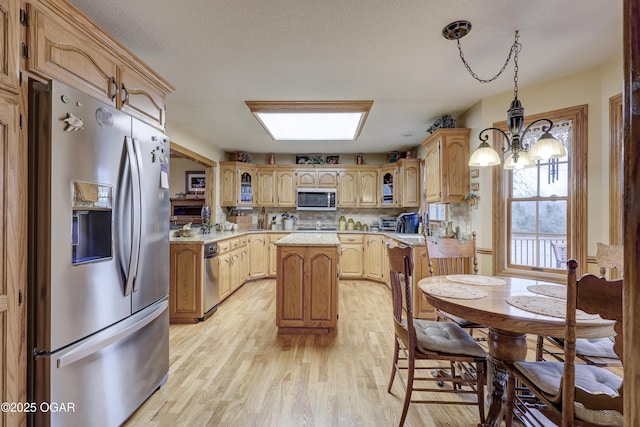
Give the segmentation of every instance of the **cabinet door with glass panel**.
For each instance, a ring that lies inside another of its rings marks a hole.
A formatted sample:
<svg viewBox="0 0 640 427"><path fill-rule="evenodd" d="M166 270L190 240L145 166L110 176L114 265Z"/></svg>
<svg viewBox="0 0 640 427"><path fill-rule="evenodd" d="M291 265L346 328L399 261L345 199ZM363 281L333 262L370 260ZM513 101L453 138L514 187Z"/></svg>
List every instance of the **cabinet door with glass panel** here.
<svg viewBox="0 0 640 427"><path fill-rule="evenodd" d="M379 207L394 207L398 206L398 197L399 191L398 191L400 184L398 178L398 169L396 164L382 166L378 174L380 183L378 188L380 192L379 199Z"/></svg>
<svg viewBox="0 0 640 427"><path fill-rule="evenodd" d="M220 202L221 206L254 206L254 187L256 170L254 166L238 162L221 162L220 174L221 180L221 193Z"/></svg>

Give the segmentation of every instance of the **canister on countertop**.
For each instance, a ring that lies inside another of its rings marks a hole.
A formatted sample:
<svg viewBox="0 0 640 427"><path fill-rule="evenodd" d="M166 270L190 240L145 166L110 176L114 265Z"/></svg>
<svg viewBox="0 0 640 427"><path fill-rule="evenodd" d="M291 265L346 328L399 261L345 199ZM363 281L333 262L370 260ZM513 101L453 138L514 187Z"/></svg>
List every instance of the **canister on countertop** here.
<svg viewBox="0 0 640 427"><path fill-rule="evenodd" d="M346 220L344 216L341 216L339 219L339 230L345 230L346 228Z"/></svg>
<svg viewBox="0 0 640 427"><path fill-rule="evenodd" d="M348 218L350 219L347 222L347 230L354 230L355 228L355 224L352 218Z"/></svg>

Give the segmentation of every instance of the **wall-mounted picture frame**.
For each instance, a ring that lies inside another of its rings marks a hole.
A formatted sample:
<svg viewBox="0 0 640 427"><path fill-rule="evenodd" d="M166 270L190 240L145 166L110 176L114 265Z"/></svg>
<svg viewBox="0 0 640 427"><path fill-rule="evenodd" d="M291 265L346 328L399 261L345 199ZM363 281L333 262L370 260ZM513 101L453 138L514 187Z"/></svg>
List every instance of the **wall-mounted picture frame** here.
<svg viewBox="0 0 640 427"><path fill-rule="evenodd" d="M308 164L309 162L309 156L307 155L296 155L296 164Z"/></svg>
<svg viewBox="0 0 640 427"><path fill-rule="evenodd" d="M479 182L474 182L470 183L470 190L473 191L479 191Z"/></svg>
<svg viewBox="0 0 640 427"><path fill-rule="evenodd" d="M186 192L190 194L200 194L204 193L206 184L205 175L205 171L185 171L186 188Z"/></svg>
<svg viewBox="0 0 640 427"><path fill-rule="evenodd" d="M471 178L478 178L479 176L479 169L475 168L470 170L470 174Z"/></svg>
<svg viewBox="0 0 640 427"><path fill-rule="evenodd" d="M328 155L327 157L326 155L325 163L328 164L338 164L339 162L339 155Z"/></svg>

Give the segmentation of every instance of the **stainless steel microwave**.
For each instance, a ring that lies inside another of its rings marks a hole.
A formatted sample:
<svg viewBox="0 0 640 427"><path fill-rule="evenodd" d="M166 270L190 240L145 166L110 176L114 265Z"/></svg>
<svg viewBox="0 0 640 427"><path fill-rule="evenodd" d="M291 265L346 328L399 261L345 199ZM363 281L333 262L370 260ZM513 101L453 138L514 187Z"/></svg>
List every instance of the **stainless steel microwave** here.
<svg viewBox="0 0 640 427"><path fill-rule="evenodd" d="M336 196L337 190L335 189L319 188L299 188L297 191L297 210L333 211L336 211Z"/></svg>

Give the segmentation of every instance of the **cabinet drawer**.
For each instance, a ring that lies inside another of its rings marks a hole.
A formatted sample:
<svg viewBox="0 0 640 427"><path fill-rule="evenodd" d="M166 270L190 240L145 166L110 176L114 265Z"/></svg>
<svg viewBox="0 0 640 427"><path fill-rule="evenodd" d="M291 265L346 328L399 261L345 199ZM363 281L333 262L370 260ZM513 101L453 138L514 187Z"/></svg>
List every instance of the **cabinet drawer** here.
<svg viewBox="0 0 640 427"><path fill-rule="evenodd" d="M338 234L338 237L341 243L356 244L362 244L364 240L364 235L362 234L349 233L346 233L342 234Z"/></svg>
<svg viewBox="0 0 640 427"><path fill-rule="evenodd" d="M225 253L229 251L232 247L231 244L231 240L224 240L218 242L218 250L219 254Z"/></svg>

